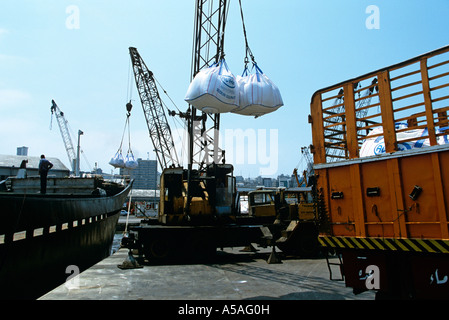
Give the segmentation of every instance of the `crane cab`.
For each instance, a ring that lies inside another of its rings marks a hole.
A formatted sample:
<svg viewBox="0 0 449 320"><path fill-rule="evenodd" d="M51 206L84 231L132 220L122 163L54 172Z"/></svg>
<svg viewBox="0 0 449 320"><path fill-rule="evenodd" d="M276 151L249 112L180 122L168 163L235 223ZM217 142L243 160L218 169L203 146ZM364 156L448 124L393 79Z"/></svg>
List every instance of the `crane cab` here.
<svg viewBox="0 0 449 320"><path fill-rule="evenodd" d="M159 211L159 221L164 224L179 224L214 223L233 216L235 212L234 204L235 196L235 177L233 177L233 166L228 164L213 164L207 167L205 171L191 170L189 175L189 171L183 167L173 168L166 168L161 175L160 188L161 193Z"/></svg>

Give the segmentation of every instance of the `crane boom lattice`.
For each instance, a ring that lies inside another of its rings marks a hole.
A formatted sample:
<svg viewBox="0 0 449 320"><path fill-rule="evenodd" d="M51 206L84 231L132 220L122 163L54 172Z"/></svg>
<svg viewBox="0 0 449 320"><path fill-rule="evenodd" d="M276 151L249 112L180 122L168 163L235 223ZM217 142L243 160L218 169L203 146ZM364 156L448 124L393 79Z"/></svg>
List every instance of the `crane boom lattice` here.
<svg viewBox="0 0 449 320"><path fill-rule="evenodd" d="M147 67L136 48L130 47L129 49L137 88L146 120L150 136L160 165L162 169L172 166L179 167L179 162L171 132L160 96L152 73Z"/></svg>
<svg viewBox="0 0 449 320"><path fill-rule="evenodd" d="M224 34L229 1L225 0L212 1L208 0L196 0L194 40L192 58L192 79L202 69L208 67L217 62L224 57ZM210 114L202 112L200 117L197 114L197 109L191 105L191 115L189 119L190 144L189 149L189 165L197 165L200 171L206 165L214 163L224 162L224 151L219 148L219 138L218 134L220 121L220 113ZM207 124L208 118L211 124Z"/></svg>
<svg viewBox="0 0 449 320"><path fill-rule="evenodd" d="M51 112L55 114L61 134L66 151L72 168L72 172L76 172L76 161L77 157L75 151L70 134L68 127L67 121L64 116L64 114L57 105L53 99L52 101Z"/></svg>

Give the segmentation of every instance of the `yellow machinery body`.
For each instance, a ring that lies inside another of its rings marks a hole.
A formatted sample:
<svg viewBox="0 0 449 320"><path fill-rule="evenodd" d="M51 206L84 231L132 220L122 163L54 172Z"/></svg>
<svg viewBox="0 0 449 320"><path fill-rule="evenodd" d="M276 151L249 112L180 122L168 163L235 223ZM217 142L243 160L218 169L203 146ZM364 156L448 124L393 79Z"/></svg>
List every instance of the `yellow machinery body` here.
<svg viewBox="0 0 449 320"><path fill-rule="evenodd" d="M159 222L166 224L200 223L202 224L220 220L232 219L236 214L232 204L235 200L235 179L232 175L233 169L232 165L223 165L214 165L213 175L207 170L192 177L190 185L190 192L188 196L189 183L188 182L188 170L181 167L175 168L168 168L164 170L161 176L160 189Z"/></svg>

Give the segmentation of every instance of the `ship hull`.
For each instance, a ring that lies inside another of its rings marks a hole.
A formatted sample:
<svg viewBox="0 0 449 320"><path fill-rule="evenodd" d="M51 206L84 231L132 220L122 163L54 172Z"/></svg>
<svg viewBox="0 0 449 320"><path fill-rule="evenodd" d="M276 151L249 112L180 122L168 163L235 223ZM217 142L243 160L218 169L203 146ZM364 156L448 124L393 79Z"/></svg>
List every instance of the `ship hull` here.
<svg viewBox="0 0 449 320"><path fill-rule="evenodd" d="M0 193L0 234L3 238L0 244L0 299L36 299L57 286L61 285L69 278L99 262L110 254L113 240L121 208L125 202L130 186L115 194L102 196L53 194L46 195L32 194L14 194Z"/></svg>

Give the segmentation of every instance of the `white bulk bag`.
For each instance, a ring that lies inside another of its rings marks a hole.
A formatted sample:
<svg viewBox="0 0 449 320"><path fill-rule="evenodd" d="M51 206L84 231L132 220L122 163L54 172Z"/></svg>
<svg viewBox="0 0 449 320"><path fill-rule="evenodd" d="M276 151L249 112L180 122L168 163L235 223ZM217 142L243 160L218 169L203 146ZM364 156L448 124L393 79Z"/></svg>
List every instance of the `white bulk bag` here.
<svg viewBox="0 0 449 320"><path fill-rule="evenodd" d="M132 153L128 153L126 156L124 164L124 167L130 169L136 169L138 166L138 161L136 160L135 159Z"/></svg>
<svg viewBox="0 0 449 320"><path fill-rule="evenodd" d="M243 115L256 116L260 116L274 111L283 105L283 101L279 89L260 69L255 63L254 66L256 71L255 74L248 74L247 69L242 76L237 76L237 81L239 89L239 108L232 110L232 113Z"/></svg>
<svg viewBox="0 0 449 320"><path fill-rule="evenodd" d="M115 155L110 161L109 164L116 168L124 168L125 166L124 158L123 157L120 151L118 151Z"/></svg>
<svg viewBox="0 0 449 320"><path fill-rule="evenodd" d="M410 149L415 148L419 148L423 147L430 146L430 142L428 138L424 139L418 139L429 134L426 127L425 129L412 129L405 131L396 133L398 144L398 150L401 151ZM360 155L362 157L377 155L385 153L385 144L383 136L374 137L370 137L370 136L383 133L383 129L381 126L375 128L368 134L367 138L362 145ZM407 128L407 124L401 123L395 124L396 130L401 129ZM416 140L403 142L405 140L412 139L415 138Z"/></svg>
<svg viewBox="0 0 449 320"><path fill-rule="evenodd" d="M186 94L185 101L204 112L211 113L222 113L229 112L239 106L239 95L236 80L233 74L230 72L224 59L217 65L214 65L208 68L202 69L195 77L190 84Z"/></svg>
<svg viewBox="0 0 449 320"><path fill-rule="evenodd" d="M438 137L437 140L438 144L441 145L445 144L449 144L449 138L447 134L445 134L443 135ZM438 129L436 133L440 134L445 133L446 133L449 128L447 127L442 128Z"/></svg>

